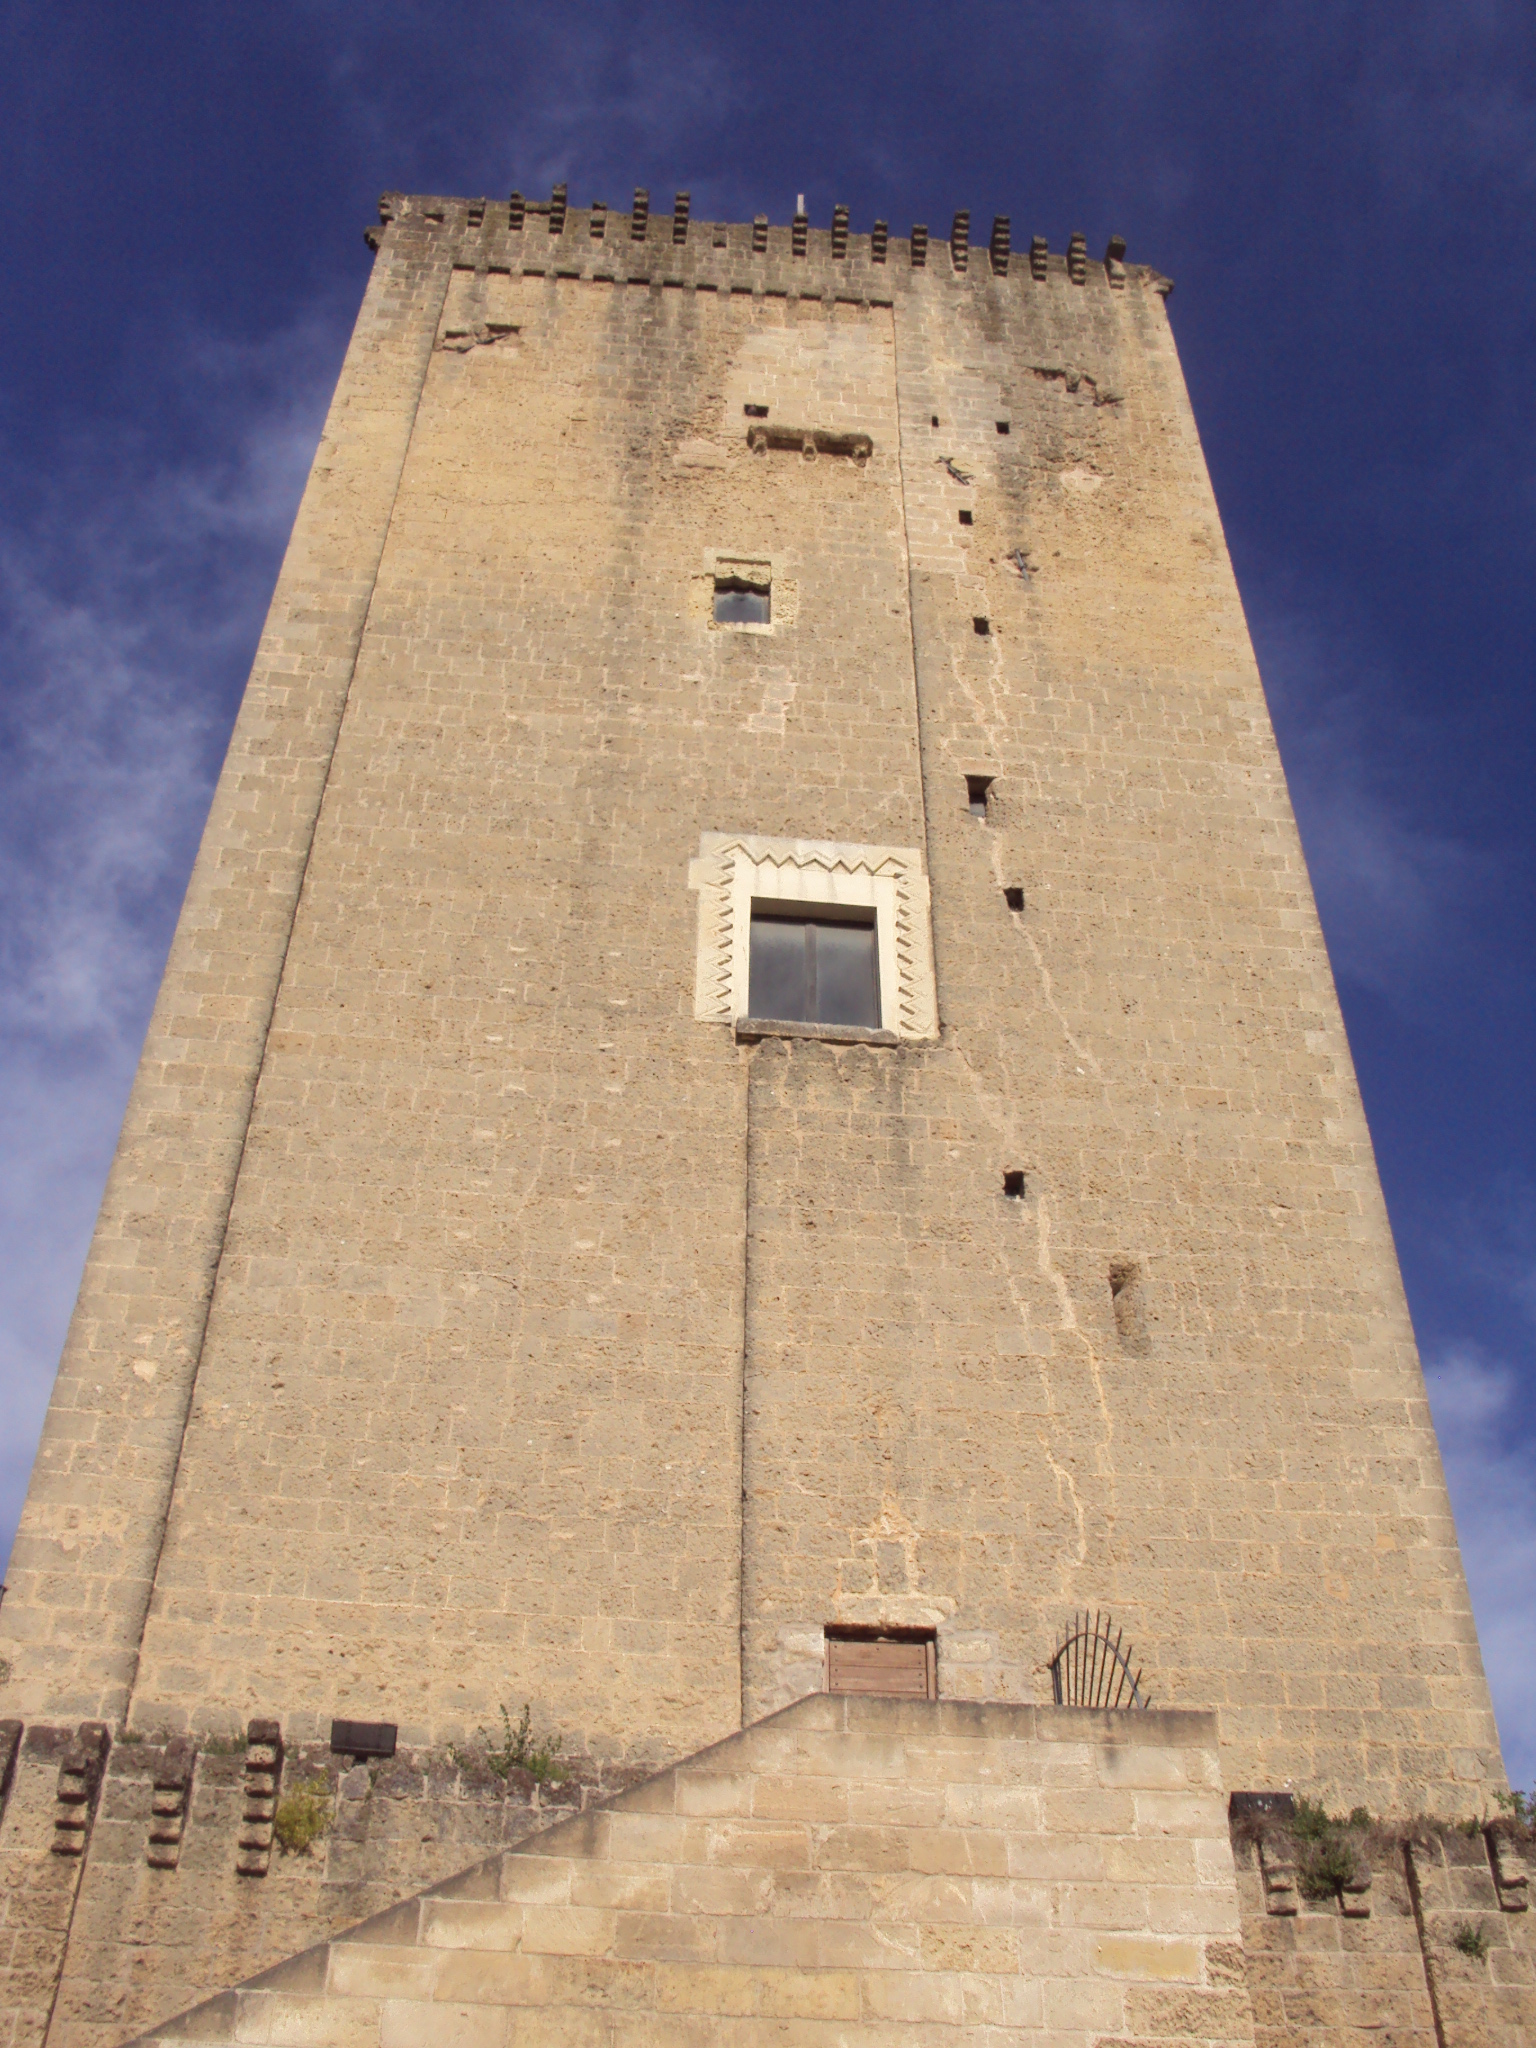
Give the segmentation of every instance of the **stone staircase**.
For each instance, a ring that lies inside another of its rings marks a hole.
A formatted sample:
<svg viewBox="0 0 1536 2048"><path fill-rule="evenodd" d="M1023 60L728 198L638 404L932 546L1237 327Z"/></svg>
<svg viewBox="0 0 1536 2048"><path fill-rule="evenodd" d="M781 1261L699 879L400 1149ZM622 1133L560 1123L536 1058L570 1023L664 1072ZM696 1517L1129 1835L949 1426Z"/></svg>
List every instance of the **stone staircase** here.
<svg viewBox="0 0 1536 2048"><path fill-rule="evenodd" d="M1252 2043L1253 2033L1213 1716L812 1695L601 1806L551 1828L152 2030L146 2044L282 2044L294 2048L741 2048L890 2048L974 2038L1075 2048L1097 2044Z"/></svg>

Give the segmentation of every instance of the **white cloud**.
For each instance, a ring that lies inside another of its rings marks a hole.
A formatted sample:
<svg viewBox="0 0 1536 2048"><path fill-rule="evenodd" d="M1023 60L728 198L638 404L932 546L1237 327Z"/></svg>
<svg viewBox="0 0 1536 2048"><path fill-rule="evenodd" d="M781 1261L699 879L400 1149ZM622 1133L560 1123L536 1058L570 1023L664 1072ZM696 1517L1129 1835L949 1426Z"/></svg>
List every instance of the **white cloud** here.
<svg viewBox="0 0 1536 2048"><path fill-rule="evenodd" d="M1416 979L1442 962L1459 919L1494 891L1501 868L1495 855L1417 822L1404 798L1384 779L1382 763L1401 755L1378 741L1384 719L1402 723L1401 693L1378 670L1353 631L1336 623L1315 623L1259 605L1252 611L1265 685L1283 744L1287 777L1335 972L1400 1001L1411 1001Z"/></svg>
<svg viewBox="0 0 1536 2048"><path fill-rule="evenodd" d="M179 900L279 554L311 456L340 340L317 321L253 349L204 340L188 344L182 376L192 435L214 452L146 470L132 447L79 446L65 454L28 523L0 522L0 1163L0 1552L9 1547L94 1216Z"/></svg>
<svg viewBox="0 0 1536 2048"><path fill-rule="evenodd" d="M1427 1367L1426 1377L1511 1783L1528 1788L1536 1781L1536 1635L1531 1588L1536 1587L1536 1444L1513 1429L1518 1405L1518 1377L1509 1367L1489 1361L1474 1345L1451 1346Z"/></svg>

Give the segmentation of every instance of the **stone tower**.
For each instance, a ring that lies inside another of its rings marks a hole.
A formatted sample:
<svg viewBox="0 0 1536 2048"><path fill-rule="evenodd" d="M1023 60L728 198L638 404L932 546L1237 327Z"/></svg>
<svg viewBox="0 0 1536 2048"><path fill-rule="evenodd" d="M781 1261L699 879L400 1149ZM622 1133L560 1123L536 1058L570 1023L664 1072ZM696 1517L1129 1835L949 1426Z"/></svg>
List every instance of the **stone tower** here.
<svg viewBox="0 0 1536 2048"><path fill-rule="evenodd" d="M950 238L783 227L549 203L386 198L373 268L187 893L64 1355L4 1600L5 1900L14 2042L109 2043L223 1993L163 2039L340 2040L878 2040L981 2025L1066 2039L1297 2039L1251 1987L1299 1968L1291 1838L1227 1840L1227 1795L1303 1793L1388 1816L1480 1814L1505 1781L1388 1221L1279 759L1155 272L1108 253ZM1513 1836L1376 1847L1376 1895L1404 1900L1402 1926L1334 1884L1339 1998L1401 1998L1405 2041L1458 2008L1431 1938L1439 1893L1491 1917L1508 1986L1528 1968ZM1142 1685L1129 1711L1056 1704L1050 1658L1080 1612L1110 1610L1135 1644ZM900 1909L873 1872L951 1887ZM272 1822L285 1796L318 1815L310 1844ZM479 1740L529 1704L533 1747ZM432 1974L468 1947L479 1976Z"/></svg>

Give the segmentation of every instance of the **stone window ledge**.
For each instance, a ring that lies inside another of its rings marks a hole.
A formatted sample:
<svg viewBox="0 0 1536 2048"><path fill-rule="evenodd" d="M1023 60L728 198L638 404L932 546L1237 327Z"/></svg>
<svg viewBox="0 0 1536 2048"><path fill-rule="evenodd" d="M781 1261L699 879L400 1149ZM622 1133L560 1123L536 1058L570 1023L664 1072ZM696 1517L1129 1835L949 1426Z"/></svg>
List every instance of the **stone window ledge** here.
<svg viewBox="0 0 1536 2048"><path fill-rule="evenodd" d="M828 1043L858 1044L882 1047L896 1047L901 1041L894 1031L859 1026L738 1017L733 1025L736 1043L755 1043L764 1038L805 1039Z"/></svg>

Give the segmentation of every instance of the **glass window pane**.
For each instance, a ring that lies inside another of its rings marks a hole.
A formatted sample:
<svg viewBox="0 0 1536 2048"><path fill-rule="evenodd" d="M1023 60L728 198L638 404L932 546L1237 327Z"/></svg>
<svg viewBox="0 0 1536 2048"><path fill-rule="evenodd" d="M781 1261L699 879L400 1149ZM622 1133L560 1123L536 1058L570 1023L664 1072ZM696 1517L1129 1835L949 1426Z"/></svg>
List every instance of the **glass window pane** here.
<svg viewBox="0 0 1536 2048"><path fill-rule="evenodd" d="M748 1010L752 1017L788 1021L808 1021L806 958L806 926L801 922L753 917L751 927Z"/></svg>
<svg viewBox="0 0 1536 2048"><path fill-rule="evenodd" d="M770 594L767 588L756 588L737 582L721 582L716 584L714 600L714 618L719 623L755 623L766 624L770 622Z"/></svg>
<svg viewBox="0 0 1536 2048"><path fill-rule="evenodd" d="M876 932L872 926L837 923L815 924L816 1021L878 1028L880 1023L876 961Z"/></svg>

